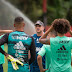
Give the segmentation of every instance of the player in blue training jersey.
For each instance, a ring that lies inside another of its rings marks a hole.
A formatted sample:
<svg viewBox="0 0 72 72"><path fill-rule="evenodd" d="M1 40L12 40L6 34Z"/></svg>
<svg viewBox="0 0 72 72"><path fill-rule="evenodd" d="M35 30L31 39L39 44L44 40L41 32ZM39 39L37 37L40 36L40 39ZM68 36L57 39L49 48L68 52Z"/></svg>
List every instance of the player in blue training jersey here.
<svg viewBox="0 0 72 72"><path fill-rule="evenodd" d="M35 27L37 34L34 34L33 37L35 42L36 48L36 59L30 66L30 72L40 72L40 71L37 61L37 55L38 57L37 53L42 49L40 48L44 45L39 42L39 38L44 34L43 29L44 31L44 26L43 21L42 23L39 19L35 24ZM42 63L44 68L45 68L45 55L42 59Z"/></svg>
<svg viewBox="0 0 72 72"><path fill-rule="evenodd" d="M24 21L22 17L16 17L14 21L15 32L9 33L4 35L0 40L0 52L6 56L8 60L9 59L11 61L8 61L8 72L29 72L29 65L34 61L36 56L35 45L33 37L28 35L25 33L24 32L24 25L25 27ZM3 43L7 43L8 45L8 54L4 51L2 50L1 45L5 44ZM31 57L28 61L28 52L30 50ZM16 62L20 63L21 64L17 64L19 65L17 66ZM17 67L19 66L19 68Z"/></svg>

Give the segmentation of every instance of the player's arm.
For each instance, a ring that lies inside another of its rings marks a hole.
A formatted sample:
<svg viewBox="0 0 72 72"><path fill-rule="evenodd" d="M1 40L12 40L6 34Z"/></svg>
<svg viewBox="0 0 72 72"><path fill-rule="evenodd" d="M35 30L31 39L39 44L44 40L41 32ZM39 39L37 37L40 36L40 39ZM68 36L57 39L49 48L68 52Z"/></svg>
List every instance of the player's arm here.
<svg viewBox="0 0 72 72"><path fill-rule="evenodd" d="M50 44L50 38L46 38L49 33L49 32L53 30L53 25L51 25L51 27L39 38L39 42L43 44Z"/></svg>
<svg viewBox="0 0 72 72"><path fill-rule="evenodd" d="M9 33L13 32L13 30L0 30L0 33Z"/></svg>
<svg viewBox="0 0 72 72"><path fill-rule="evenodd" d="M44 69L42 63L42 56L38 55L37 59L40 71L40 72L44 72L49 69Z"/></svg>
<svg viewBox="0 0 72 72"><path fill-rule="evenodd" d="M39 66L40 72L44 71L43 70L42 60L42 56L38 55L37 60Z"/></svg>
<svg viewBox="0 0 72 72"><path fill-rule="evenodd" d="M11 61L12 65L15 70L19 69L16 63L16 62L22 65L23 67L23 63L21 62L17 59L16 59L12 56L5 52L1 47L1 45L5 45L3 44L8 43L8 38L9 34L5 34L0 40L0 52L5 55L8 60Z"/></svg>
<svg viewBox="0 0 72 72"><path fill-rule="evenodd" d="M36 55L36 50L35 43L33 37L32 38L32 42L30 48L30 54L31 56L29 60L29 65L33 62L35 61Z"/></svg>
<svg viewBox="0 0 72 72"><path fill-rule="evenodd" d="M49 69L44 69L42 63L42 57L45 55L46 51L43 45L41 49L38 53L37 60L39 66L40 72L45 72L47 70Z"/></svg>
<svg viewBox="0 0 72 72"><path fill-rule="evenodd" d="M69 33L71 34L72 37L72 31L70 29Z"/></svg>
<svg viewBox="0 0 72 72"><path fill-rule="evenodd" d="M1 45L5 45L3 44L8 43L8 35L10 34L5 34L0 40L0 52L6 56L7 58L8 54L1 48Z"/></svg>

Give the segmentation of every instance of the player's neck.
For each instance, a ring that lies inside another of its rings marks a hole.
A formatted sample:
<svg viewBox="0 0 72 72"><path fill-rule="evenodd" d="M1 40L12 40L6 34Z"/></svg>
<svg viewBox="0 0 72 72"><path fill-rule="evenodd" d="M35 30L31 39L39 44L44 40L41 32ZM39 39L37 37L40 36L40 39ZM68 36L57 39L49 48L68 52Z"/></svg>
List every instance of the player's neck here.
<svg viewBox="0 0 72 72"><path fill-rule="evenodd" d="M43 32L39 32L41 33L37 33L37 36L41 36L45 33Z"/></svg>
<svg viewBox="0 0 72 72"><path fill-rule="evenodd" d="M63 37L65 35L63 34L58 33L57 32L58 36Z"/></svg>
<svg viewBox="0 0 72 72"><path fill-rule="evenodd" d="M22 28L15 28L16 31L24 31L24 29Z"/></svg>

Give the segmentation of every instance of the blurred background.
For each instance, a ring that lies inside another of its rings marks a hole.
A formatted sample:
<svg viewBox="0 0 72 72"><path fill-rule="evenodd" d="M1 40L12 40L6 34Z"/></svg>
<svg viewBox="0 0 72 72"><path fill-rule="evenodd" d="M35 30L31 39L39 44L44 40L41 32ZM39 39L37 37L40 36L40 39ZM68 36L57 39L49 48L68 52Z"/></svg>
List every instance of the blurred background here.
<svg viewBox="0 0 72 72"><path fill-rule="evenodd" d="M25 29L24 29L26 33L30 34L31 35L35 33L34 23L38 20L40 20L44 22L45 26L45 30L47 30L51 24L52 21L57 18L65 18L69 20L72 26L72 0L0 0L0 29L14 29L13 26L13 22L15 17L20 16L22 16L24 18L26 25ZM8 72L6 71L7 67L7 60L6 63L4 65L4 72ZM71 36L68 32L66 35L67 36ZM7 49L6 50L7 52Z"/></svg>
<svg viewBox="0 0 72 72"><path fill-rule="evenodd" d="M44 22L45 26L45 30L47 30L51 24L54 19L59 18L65 18L69 20L72 26L72 0L5 0L9 2L17 8L24 14L34 23L38 20L40 20ZM70 36L69 32L68 34L67 32L66 36Z"/></svg>
<svg viewBox="0 0 72 72"><path fill-rule="evenodd" d="M53 20L57 18L64 18L68 19L71 23L72 25L72 0L5 0L8 1L14 5L16 7L21 10L22 13L26 14L27 18L28 16L30 20L34 22L37 22L35 21L39 19L43 21L44 21L43 18L44 20L44 16L46 13L47 21L47 25L50 25Z"/></svg>

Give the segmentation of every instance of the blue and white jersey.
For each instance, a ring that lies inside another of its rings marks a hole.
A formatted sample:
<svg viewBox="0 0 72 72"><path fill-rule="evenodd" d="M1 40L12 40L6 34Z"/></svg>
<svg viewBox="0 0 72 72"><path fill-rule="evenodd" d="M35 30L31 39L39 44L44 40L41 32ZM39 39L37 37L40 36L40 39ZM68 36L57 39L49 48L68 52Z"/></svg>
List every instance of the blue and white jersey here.
<svg viewBox="0 0 72 72"><path fill-rule="evenodd" d="M33 64L33 66L37 67L38 65L37 60L37 55L38 57L37 53L42 49L40 48L44 45L40 43L39 40L39 38L42 36L37 36L37 34L33 34L35 35L32 35L34 39L36 48L36 59ZM45 68L45 56L43 56L42 59L43 68Z"/></svg>

